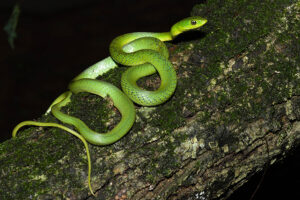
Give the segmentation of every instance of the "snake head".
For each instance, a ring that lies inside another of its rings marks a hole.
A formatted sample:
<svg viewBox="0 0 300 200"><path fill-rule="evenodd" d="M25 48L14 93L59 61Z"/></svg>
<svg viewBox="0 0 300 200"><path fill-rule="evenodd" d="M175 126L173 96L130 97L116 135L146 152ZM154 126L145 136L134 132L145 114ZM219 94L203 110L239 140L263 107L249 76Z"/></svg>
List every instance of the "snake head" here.
<svg viewBox="0 0 300 200"><path fill-rule="evenodd" d="M197 16L192 16L194 17L189 17L182 20L178 22L171 27L171 31L170 32L172 36L172 38L174 38L178 35L184 32L201 27L202 26L207 22L207 19L205 19L201 17Z"/></svg>

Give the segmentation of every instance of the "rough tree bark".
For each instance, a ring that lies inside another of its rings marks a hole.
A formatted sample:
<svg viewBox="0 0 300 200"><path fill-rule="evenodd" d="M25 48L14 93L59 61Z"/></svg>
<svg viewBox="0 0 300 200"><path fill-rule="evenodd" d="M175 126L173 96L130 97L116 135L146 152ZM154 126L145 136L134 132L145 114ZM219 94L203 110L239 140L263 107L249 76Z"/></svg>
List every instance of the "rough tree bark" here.
<svg viewBox="0 0 300 200"><path fill-rule="evenodd" d="M283 158L299 144L300 120L300 0L264 0L226 1L218 0L195 6L191 14L206 17L209 22L197 33L184 35L170 45L171 60L178 73L178 87L173 97L165 104L155 107L144 107L136 106L137 116L136 122L131 130L124 138L112 145L103 147L90 145L92 158L92 184L96 192L96 197L90 196L87 185L87 161L82 143L74 137L57 128L29 128L19 133L18 137L0 144L0 199L114 199L118 195L125 199L210 199L217 198L224 199L243 184L255 173L262 170L267 163L272 164ZM73 101L64 110L72 115L80 117L94 130L104 132L114 126L121 117L110 102L89 94L74 95ZM125 68L119 68L100 78L119 86L120 76ZM140 83L146 87L156 87L159 83L157 76L153 76ZM44 116L37 120L50 121L57 121L52 117Z"/></svg>

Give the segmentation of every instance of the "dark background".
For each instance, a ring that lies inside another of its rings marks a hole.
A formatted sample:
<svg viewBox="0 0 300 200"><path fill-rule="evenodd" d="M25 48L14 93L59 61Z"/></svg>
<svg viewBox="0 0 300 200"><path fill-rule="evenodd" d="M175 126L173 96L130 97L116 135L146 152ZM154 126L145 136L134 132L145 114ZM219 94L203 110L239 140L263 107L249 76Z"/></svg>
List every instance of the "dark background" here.
<svg viewBox="0 0 300 200"><path fill-rule="evenodd" d="M11 13L14 1L0 0L0 64L1 70L0 95L0 110L1 142L11 137L11 131L16 124L24 120L34 119L41 116L56 97L63 92L67 90L67 86L71 79L89 66L109 56L108 47L113 38L119 35L130 32L143 31L163 32L169 30L173 23L189 15L193 5L201 1L174 0L170 1L153 0L149 1L127 0L113 0L109 1L89 0L45 0L41 1L33 0L27 0L21 1L21 13L17 29L17 37L14 50L11 49L7 41L7 36L3 29Z"/></svg>
<svg viewBox="0 0 300 200"><path fill-rule="evenodd" d="M206 1L197 0L153 0L149 1L133 0L112 0L108 1L94 0L27 0L21 1L21 13L17 29L17 37L14 51L9 46L6 33L2 30L10 16L15 1L9 0L0 0L0 67L1 71L0 80L0 123L1 129L0 142L10 138L13 127L18 123L25 120L31 120L37 118L43 114L54 99L60 94L65 91L70 80L80 73L84 69L109 55L108 48L112 39L119 35L130 32L142 31L161 32L168 31L172 24L189 15L193 5ZM290 158L285 160L283 164L278 164L268 169L263 183L254 199L300 199L299 188L300 183L299 172L299 147ZM249 199L262 177L262 172L254 177L232 196L231 200L236 199ZM293 198L287 197L294 194Z"/></svg>

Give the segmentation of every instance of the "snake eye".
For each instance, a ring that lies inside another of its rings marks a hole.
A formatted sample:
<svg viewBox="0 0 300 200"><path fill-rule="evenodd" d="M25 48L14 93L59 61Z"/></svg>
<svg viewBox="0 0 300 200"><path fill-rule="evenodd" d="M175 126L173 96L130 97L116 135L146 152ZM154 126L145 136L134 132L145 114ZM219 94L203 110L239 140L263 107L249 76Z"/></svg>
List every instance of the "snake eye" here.
<svg viewBox="0 0 300 200"><path fill-rule="evenodd" d="M196 25L197 23L197 21L193 20L191 21L191 25Z"/></svg>

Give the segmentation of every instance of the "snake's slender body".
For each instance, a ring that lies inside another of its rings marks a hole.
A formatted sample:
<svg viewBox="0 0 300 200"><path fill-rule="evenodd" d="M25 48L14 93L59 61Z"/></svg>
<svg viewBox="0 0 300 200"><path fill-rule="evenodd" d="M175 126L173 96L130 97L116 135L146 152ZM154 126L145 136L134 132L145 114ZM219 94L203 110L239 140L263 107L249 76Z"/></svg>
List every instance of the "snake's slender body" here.
<svg viewBox="0 0 300 200"><path fill-rule="evenodd" d="M91 165L87 142L97 145L106 145L111 144L117 141L127 133L133 125L135 118L135 111L133 102L145 106L154 106L162 103L168 100L175 91L177 82L176 73L172 65L168 59L169 56L167 48L163 42L174 39L177 35L183 32L200 27L205 24L207 20L197 16L184 19L172 26L170 32L158 33L140 32L124 34L114 39L111 43L109 48L111 56L93 65L74 78L69 85L69 90L58 97L50 106L46 114L50 112L57 118L64 123L72 125L80 132L80 134L60 124L30 121L26 121L22 122L15 127L13 131L13 137L15 137L18 130L25 125L57 127L67 131L80 139L84 144L87 151L88 163L89 167L88 178L89 188L92 194L94 194L90 183ZM81 92L89 92L100 96L104 98L108 96L112 99L115 107L120 111L122 118L120 122L112 130L107 133L99 133L92 130L82 121L76 117L70 116L60 111L62 107L67 105L71 100L71 95ZM130 66L122 75L121 84L124 93L119 89L111 84L100 80L96 80L97 77L118 66L118 63L123 65ZM136 82L139 78L156 73L157 71L161 79L160 87L154 91L147 91L137 86Z"/></svg>

